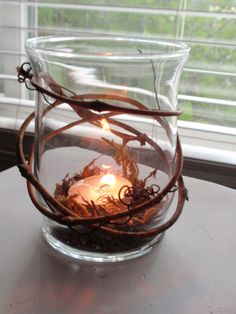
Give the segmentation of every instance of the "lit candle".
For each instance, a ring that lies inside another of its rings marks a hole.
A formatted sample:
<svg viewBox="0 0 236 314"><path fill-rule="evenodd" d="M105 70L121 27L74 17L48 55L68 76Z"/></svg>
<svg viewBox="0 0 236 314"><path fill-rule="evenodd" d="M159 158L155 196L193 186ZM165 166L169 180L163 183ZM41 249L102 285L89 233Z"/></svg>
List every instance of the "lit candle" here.
<svg viewBox="0 0 236 314"><path fill-rule="evenodd" d="M125 188L123 190L120 189L124 186L132 187L132 185L130 181L118 175L113 174L109 173L104 175L92 176L79 181L72 185L69 190L68 195L73 197L74 201L75 201L79 204L85 203L85 201L89 202L93 201L97 205L101 204L105 201L107 196L114 197L115 199L119 199L119 195L120 193L120 198L124 197Z"/></svg>

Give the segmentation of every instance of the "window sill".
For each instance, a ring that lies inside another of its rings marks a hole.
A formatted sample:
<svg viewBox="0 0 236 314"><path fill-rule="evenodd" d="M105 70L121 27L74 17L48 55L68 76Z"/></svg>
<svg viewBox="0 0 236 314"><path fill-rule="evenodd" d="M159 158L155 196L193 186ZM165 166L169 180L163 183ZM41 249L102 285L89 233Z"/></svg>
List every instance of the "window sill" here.
<svg viewBox="0 0 236 314"><path fill-rule="evenodd" d="M183 172L185 175L213 182L234 188L236 188L236 162L235 141L236 129L204 125L182 121L178 121L179 131L183 150L184 160L184 165ZM0 148L2 165L1 170L5 169L9 166L15 165L15 144L17 131L23 122L26 116L30 114L34 108L34 102L0 97L0 110L4 116L0 117L0 136L1 144ZM29 126L29 132L26 138L26 151L29 150L30 143L33 138L34 126L33 123Z"/></svg>

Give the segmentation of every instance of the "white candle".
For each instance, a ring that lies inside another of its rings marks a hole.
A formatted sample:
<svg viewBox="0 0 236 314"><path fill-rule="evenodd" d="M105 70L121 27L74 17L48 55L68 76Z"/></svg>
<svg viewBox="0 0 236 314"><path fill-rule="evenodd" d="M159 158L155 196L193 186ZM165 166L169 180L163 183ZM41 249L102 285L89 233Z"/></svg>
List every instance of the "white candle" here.
<svg viewBox="0 0 236 314"><path fill-rule="evenodd" d="M86 201L90 202L93 201L96 205L101 204L105 201L107 196L112 196L116 199L119 199L119 193L122 187L125 186L131 187L132 185L130 181L120 176L109 173L104 175L92 176L84 179L77 182L71 186L68 192L69 196L73 196L73 198L78 204L82 204ZM120 195L121 199L124 195L125 189L123 189Z"/></svg>

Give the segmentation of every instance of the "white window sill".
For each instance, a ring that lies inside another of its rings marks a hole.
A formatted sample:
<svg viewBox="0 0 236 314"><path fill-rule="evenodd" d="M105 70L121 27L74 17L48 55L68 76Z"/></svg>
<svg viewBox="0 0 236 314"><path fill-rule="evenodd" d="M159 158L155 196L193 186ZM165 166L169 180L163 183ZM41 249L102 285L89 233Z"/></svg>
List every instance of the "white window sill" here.
<svg viewBox="0 0 236 314"><path fill-rule="evenodd" d="M196 159L236 166L236 147L235 143L236 129L232 128L222 127L182 121L178 121L178 128L181 139L184 157L194 159ZM2 113L4 110L4 116L0 116L0 128L14 130L18 130L27 115L31 113L34 109L34 101L0 97L0 109ZM34 125L32 122L27 131L34 133Z"/></svg>

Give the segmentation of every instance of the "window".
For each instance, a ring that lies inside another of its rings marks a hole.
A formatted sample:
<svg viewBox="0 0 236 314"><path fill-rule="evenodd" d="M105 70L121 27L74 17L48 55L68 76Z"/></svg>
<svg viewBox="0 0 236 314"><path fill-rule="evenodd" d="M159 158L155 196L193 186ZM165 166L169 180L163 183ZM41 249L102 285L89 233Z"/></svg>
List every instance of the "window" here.
<svg viewBox="0 0 236 314"><path fill-rule="evenodd" d="M184 71L179 90L179 102L185 112L179 122L184 152L186 156L232 164L236 164L235 156L236 114L236 8L236 1L224 0L173 0L169 1L163 0L74 0L64 1L60 0L24 1L0 1L0 35L2 39L0 43L0 113L0 127L8 127L17 128L28 112L32 110L33 96L16 82L15 66L26 60L24 48L24 41L30 37L56 34L75 35L79 33L105 33L120 34L128 36L149 36L164 39L185 41L191 48L191 54Z"/></svg>

